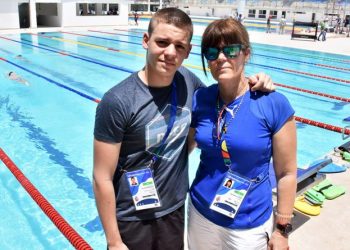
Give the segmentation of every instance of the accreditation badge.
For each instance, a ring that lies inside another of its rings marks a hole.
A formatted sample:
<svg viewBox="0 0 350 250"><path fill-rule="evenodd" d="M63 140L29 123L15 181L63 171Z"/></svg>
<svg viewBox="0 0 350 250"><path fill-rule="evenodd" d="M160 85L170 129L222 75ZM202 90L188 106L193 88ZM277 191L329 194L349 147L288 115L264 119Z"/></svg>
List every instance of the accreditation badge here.
<svg viewBox="0 0 350 250"><path fill-rule="evenodd" d="M249 189L251 184L250 180L239 175L231 171L228 171L219 187L216 192L214 199L210 205L210 209L232 218L234 218L238 211L238 210L242 203Z"/></svg>
<svg viewBox="0 0 350 250"><path fill-rule="evenodd" d="M126 176L129 186L132 197L136 210L141 210L153 208L161 206L154 180L152 172L150 168L146 168L130 172L126 172Z"/></svg>

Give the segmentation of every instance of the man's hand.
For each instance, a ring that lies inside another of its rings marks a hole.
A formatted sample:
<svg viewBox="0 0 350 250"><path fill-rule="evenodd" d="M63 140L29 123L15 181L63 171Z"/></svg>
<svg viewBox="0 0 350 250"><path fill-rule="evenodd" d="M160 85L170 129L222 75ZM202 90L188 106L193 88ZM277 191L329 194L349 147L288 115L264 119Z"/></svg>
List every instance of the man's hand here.
<svg viewBox="0 0 350 250"><path fill-rule="evenodd" d="M107 249L110 250L129 250L129 249L122 241L121 243L115 246L113 246L109 245Z"/></svg>
<svg viewBox="0 0 350 250"><path fill-rule="evenodd" d="M258 75L248 77L248 82L252 91L256 91L258 90L264 92L271 92L275 91L276 87L273 83L272 80L269 75L265 75L267 74L261 72L261 73L256 74Z"/></svg>

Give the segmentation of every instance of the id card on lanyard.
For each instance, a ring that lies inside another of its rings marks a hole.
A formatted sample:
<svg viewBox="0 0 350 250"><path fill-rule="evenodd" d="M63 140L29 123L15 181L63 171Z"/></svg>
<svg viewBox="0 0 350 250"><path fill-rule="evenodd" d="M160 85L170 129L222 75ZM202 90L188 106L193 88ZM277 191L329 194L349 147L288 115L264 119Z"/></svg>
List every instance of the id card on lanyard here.
<svg viewBox="0 0 350 250"><path fill-rule="evenodd" d="M158 194L156 184L154 180L153 173L152 169L155 162L159 161L159 156L165 148L165 143L172 129L176 119L177 105L177 100L176 85L175 81L172 82L171 103L171 108L169 120L166 132L162 140L153 155L151 162L148 167L144 166L137 170L129 172L125 170L121 170L126 173L125 176L127 179L133 202L135 206L136 210L141 210L153 208L161 206L161 202Z"/></svg>
<svg viewBox="0 0 350 250"><path fill-rule="evenodd" d="M126 172L126 178L127 178L132 197L136 210L140 210L152 208L161 206L160 200L157 191L154 181L153 175L151 169L147 167L147 168L142 169L130 172Z"/></svg>
<svg viewBox="0 0 350 250"><path fill-rule="evenodd" d="M238 175L231 171L228 171L216 192L215 196L211 204L210 209L218 212L231 218L234 218L238 211L249 189L251 184L250 180Z"/></svg>

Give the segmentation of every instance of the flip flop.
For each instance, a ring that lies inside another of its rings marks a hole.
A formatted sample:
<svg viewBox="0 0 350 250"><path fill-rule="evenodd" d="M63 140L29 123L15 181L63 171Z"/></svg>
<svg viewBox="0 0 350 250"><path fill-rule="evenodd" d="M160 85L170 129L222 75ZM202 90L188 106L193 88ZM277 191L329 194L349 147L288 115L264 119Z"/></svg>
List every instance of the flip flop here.
<svg viewBox="0 0 350 250"><path fill-rule="evenodd" d="M311 188L312 189L307 190L304 194L306 200L310 202L311 204L316 205L322 205L325 199L325 197L322 193L318 192L315 190Z"/></svg>
<svg viewBox="0 0 350 250"><path fill-rule="evenodd" d="M330 163L330 164L319 170L319 171L317 172L326 174L329 173L336 173L345 172L347 169L347 167L342 166L332 163Z"/></svg>
<svg viewBox="0 0 350 250"><path fill-rule="evenodd" d="M303 213L309 215L316 216L320 214L321 208L319 205L313 205L307 202L302 194L301 196L297 197L294 204L294 208Z"/></svg>
<svg viewBox="0 0 350 250"><path fill-rule="evenodd" d="M344 151L342 154L343 161L344 160L350 162L350 153Z"/></svg>
<svg viewBox="0 0 350 250"><path fill-rule="evenodd" d="M326 199L334 199L340 196L341 195L345 194L346 190L345 187L336 185L334 185L327 179L326 179L320 183L312 188L318 192L320 192L324 195Z"/></svg>

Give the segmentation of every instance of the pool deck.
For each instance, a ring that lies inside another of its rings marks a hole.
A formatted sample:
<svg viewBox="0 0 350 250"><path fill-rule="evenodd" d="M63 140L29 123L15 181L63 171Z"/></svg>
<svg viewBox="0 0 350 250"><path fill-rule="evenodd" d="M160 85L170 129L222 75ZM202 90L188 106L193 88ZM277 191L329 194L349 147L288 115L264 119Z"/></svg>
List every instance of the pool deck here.
<svg viewBox="0 0 350 250"><path fill-rule="evenodd" d="M350 239L350 234L347 225L350 225L350 212L349 208L350 200L350 168L346 172L335 174L329 174L325 177L330 179L333 184L345 186L347 190L347 193L333 200L326 200L322 208L320 216L309 217L305 217L301 224L290 236L290 249L314 250L314 249L327 250L325 249L344 250L349 249ZM249 31L251 42L290 47L346 55L350 56L350 38L341 35L327 34L327 40L323 42L309 40L295 39L291 40L290 34L280 35L272 33L268 34L263 32ZM73 27L71 28L50 28L15 30L0 30L0 34L18 33L25 32L44 32L68 30L87 30L87 27ZM110 30L114 28L128 28L127 26L105 26L103 27L92 27L102 30ZM330 154L335 162L339 164L350 164L341 160L339 156L334 156L331 151ZM196 26L194 31L195 35L201 35L205 28ZM128 26L131 28L147 28L147 22L140 22L140 26ZM348 138L344 143L349 140Z"/></svg>

